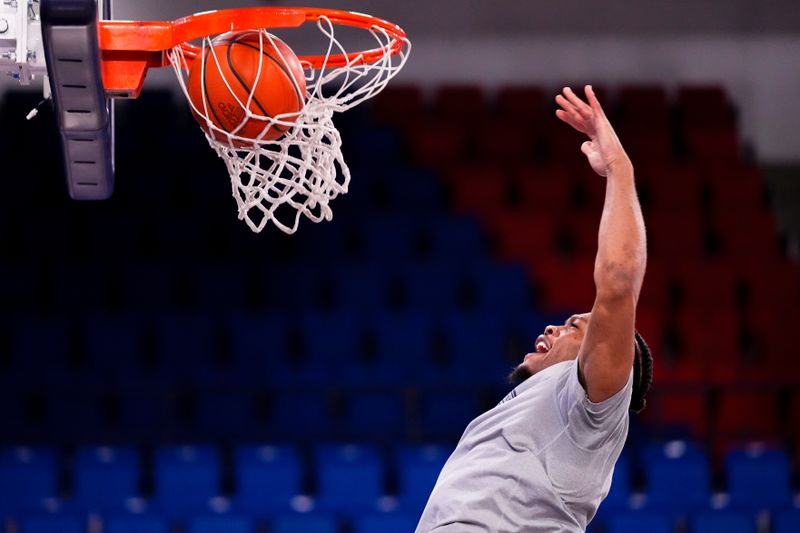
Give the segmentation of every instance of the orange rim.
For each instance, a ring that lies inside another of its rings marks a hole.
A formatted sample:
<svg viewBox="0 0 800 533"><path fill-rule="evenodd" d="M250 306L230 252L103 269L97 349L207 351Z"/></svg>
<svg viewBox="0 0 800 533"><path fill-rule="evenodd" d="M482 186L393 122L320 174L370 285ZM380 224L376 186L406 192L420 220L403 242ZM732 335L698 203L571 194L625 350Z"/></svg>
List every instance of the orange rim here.
<svg viewBox="0 0 800 533"><path fill-rule="evenodd" d="M165 53L180 44L187 60L191 61L198 55L200 48L189 43L195 40L227 32L266 28L297 27L307 22L315 22L324 17L337 25L384 30L392 39L386 47L347 54L307 56L299 56L301 61L313 68L329 67L334 68L350 64L357 60L365 64L373 63L384 57L388 48L390 55L396 55L402 50L406 42L406 34L398 25L369 15L339 10L316 8L282 8L258 7L211 11L188 16L171 22L167 21L140 22L136 21L99 21L99 41L103 66L103 79L107 92L111 97L134 98L138 96L148 69L170 65Z"/></svg>

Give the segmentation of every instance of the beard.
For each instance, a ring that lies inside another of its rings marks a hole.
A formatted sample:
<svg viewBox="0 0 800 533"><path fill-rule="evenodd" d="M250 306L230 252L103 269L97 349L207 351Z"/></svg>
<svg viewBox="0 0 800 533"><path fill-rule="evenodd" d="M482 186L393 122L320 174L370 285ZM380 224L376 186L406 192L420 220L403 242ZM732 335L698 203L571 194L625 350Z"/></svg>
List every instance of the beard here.
<svg viewBox="0 0 800 533"><path fill-rule="evenodd" d="M512 385L516 387L518 385L522 383L529 378L534 374L529 370L525 364L521 364L516 366L507 377L507 381Z"/></svg>

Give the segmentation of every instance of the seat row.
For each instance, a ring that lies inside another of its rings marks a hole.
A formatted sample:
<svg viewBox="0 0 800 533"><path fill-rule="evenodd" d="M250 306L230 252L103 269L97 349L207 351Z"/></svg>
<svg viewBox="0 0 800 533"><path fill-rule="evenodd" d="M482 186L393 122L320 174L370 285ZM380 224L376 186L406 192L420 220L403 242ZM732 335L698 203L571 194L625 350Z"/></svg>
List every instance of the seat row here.
<svg viewBox="0 0 800 533"><path fill-rule="evenodd" d="M178 518L193 512L225 508L260 517L295 510L354 513L396 509L416 514L421 510L449 453L449 447L427 445L397 446L384 450L363 444L326 444L307 449L283 445L250 445L220 450L210 446L160 446L147 455L132 447L79 448L71 454L59 457L55 450L44 448L8 448L0 451L0 510L7 516L19 516L39 510L51 499L62 500L64 508L90 512L118 511L132 507L131 499L143 499L138 506ZM744 511L779 510L792 506L791 464L785 451L756 443L727 452L724 463L727 482L724 487L712 487L708 455L703 449L685 440L651 444L624 454L617 463L610 492L602 507L606 509L641 508L679 515L709 507L713 494L725 494L725 507ZM59 487L58 469L63 461L69 468L69 484ZM644 476L644 484L633 485L635 468ZM221 505L214 499L224 497L229 505Z"/></svg>

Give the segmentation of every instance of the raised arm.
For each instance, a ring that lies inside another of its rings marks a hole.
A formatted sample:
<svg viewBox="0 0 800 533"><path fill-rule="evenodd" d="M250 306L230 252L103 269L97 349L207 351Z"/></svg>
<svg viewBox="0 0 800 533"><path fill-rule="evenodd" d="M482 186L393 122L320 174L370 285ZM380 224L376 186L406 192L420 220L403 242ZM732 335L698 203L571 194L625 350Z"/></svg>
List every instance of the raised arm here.
<svg viewBox="0 0 800 533"><path fill-rule="evenodd" d="M634 350L635 311L644 276L646 261L646 241L644 224L636 191L632 164L590 86L586 86L585 90L588 106L568 87L555 99L562 108L556 111L558 118L590 137L581 148L593 169L606 179L605 201L599 228L598 247L594 270L596 296L590 319L578 357L580 373L589 398L592 402L599 402L609 398L624 387L632 369Z"/></svg>

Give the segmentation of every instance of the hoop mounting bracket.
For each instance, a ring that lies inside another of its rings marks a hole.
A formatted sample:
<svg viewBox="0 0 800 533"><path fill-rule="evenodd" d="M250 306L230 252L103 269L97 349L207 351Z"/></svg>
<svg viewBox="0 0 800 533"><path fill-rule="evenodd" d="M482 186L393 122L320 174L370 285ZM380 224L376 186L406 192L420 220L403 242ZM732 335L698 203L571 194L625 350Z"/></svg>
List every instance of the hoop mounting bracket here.
<svg viewBox="0 0 800 533"><path fill-rule="evenodd" d="M42 35L54 108L61 134L69 194L75 200L102 200L111 196L114 184L113 143L113 110L104 90L98 41L98 22L96 0L41 0Z"/></svg>

